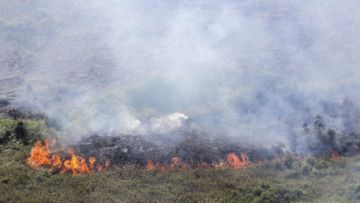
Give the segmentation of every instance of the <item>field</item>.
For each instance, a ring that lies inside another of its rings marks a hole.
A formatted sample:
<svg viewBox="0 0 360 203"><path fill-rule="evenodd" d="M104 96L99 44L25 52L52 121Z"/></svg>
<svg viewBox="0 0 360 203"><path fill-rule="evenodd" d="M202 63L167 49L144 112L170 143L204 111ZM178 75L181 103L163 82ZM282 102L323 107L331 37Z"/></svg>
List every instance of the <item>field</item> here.
<svg viewBox="0 0 360 203"><path fill-rule="evenodd" d="M224 202L257 203L360 202L360 59L360 1L269 1L259 0L197 1L121 0L85 1L63 0L0 0L0 202L59 202L63 203L82 202L162 202Z"/></svg>
<svg viewBox="0 0 360 203"><path fill-rule="evenodd" d="M280 159L268 161L259 164L255 164L248 168L239 170L229 169L202 169L166 171L146 171L143 166L130 165L120 166L113 166L104 172L91 175L82 175L76 176L58 173L54 174L45 169L35 170L26 165L26 159L29 154L31 145L35 140L41 138L35 135L47 134L46 123L40 119L6 119L0 120L0 202L356 202L360 201L360 156L342 157L338 160L322 157L310 157L300 158L289 154Z"/></svg>

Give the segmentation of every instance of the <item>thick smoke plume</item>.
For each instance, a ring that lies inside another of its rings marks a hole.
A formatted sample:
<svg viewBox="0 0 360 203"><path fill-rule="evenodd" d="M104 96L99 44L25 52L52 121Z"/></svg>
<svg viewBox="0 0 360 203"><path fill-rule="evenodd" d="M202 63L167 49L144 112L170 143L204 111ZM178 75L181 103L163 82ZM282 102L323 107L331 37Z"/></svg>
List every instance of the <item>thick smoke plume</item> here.
<svg viewBox="0 0 360 203"><path fill-rule="evenodd" d="M0 56L3 65L15 52L23 68L21 75L21 88L16 90L14 102L22 106L29 106L32 110L43 112L58 125L65 139L72 140L90 133L161 134L175 135L174 131L183 127L196 129L223 139L230 139L255 144L289 144L288 137L302 132L304 123L311 123L316 115L323 115L329 126L340 131L346 130L342 116L335 116L327 111L349 97L356 106L360 98L359 90L360 68L359 51L360 17L358 13L359 3L352 1L321 0L317 1L265 1L261 0L195 1L119 1L111 0L49 1L31 0L25 1L6 0L0 2L0 42L2 46ZM6 70L2 67L0 74Z"/></svg>

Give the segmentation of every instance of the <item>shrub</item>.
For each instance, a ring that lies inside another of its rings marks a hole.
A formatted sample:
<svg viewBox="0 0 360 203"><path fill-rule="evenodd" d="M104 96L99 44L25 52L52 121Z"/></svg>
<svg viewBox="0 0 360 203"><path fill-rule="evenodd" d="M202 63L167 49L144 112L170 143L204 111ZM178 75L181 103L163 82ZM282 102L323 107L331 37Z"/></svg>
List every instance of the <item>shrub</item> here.
<svg viewBox="0 0 360 203"><path fill-rule="evenodd" d="M47 129L44 121L38 120L17 120L9 118L5 118L7 119L0 119L0 145L5 145L5 144L17 142L22 144L25 145L33 144L36 140L41 139L40 134L44 134L46 130Z"/></svg>
<svg viewBox="0 0 360 203"><path fill-rule="evenodd" d="M17 121L13 119L1 119L0 122L0 144L5 144L12 140L15 140L17 136L16 135L16 130L18 125L18 121Z"/></svg>
<svg viewBox="0 0 360 203"><path fill-rule="evenodd" d="M304 196L304 192L300 190L292 190L281 188L272 188L262 193L260 197L256 198L253 202L256 203L277 203L288 202L298 200Z"/></svg>
<svg viewBox="0 0 360 203"><path fill-rule="evenodd" d="M356 185L352 185L350 188L350 197L351 199L360 200L360 184L354 184Z"/></svg>
<svg viewBox="0 0 360 203"><path fill-rule="evenodd" d="M309 175L312 170L312 166L310 164L306 164L301 167L301 171L302 175Z"/></svg>

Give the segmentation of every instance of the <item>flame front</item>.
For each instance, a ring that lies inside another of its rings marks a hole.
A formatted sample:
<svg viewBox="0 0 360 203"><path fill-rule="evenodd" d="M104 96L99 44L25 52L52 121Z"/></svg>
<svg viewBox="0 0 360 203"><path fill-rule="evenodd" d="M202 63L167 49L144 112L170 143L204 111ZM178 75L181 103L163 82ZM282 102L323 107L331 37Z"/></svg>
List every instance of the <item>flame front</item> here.
<svg viewBox="0 0 360 203"><path fill-rule="evenodd" d="M49 141L47 140L43 143L39 141L36 142L31 151L31 153L27 160L27 164L33 168L48 167L52 171L60 171L61 173L65 173L69 172L75 175L86 174L90 174L95 171L102 171L110 165L110 161L106 160L104 165L95 164L96 160L96 157L91 157L87 160L77 155L73 149L71 148L68 149L68 154L70 155L70 159L67 160L60 157L62 156L55 154L51 154L49 146Z"/></svg>
<svg viewBox="0 0 360 203"><path fill-rule="evenodd" d="M230 166L232 168L237 169L249 167L250 163L249 159L246 154L242 153L241 154L241 160L235 153L231 153L227 155L227 162Z"/></svg>
<svg viewBox="0 0 360 203"><path fill-rule="evenodd" d="M40 142L36 142L34 146L31 150L31 154L29 158L27 159L27 163L34 168L37 168L41 166L47 165L51 165L51 162L49 156L49 144L47 140L46 139L44 144L43 144Z"/></svg>
<svg viewBox="0 0 360 203"><path fill-rule="evenodd" d="M156 167L153 161L149 160L147 162L146 169L150 171L152 171L156 169Z"/></svg>
<svg viewBox="0 0 360 203"><path fill-rule="evenodd" d="M211 167L216 168L224 169L228 168L237 169L245 168L249 167L252 163L249 159L247 155L244 153L240 153L240 157L234 153L229 153L226 158L225 160L222 160L215 164L210 165L206 163L202 162L195 165L196 166L193 167L202 169ZM171 158L171 160L170 164L167 164L163 165L159 163L154 164L153 160L148 160L147 162L146 169L149 171L153 171L157 169L161 171L166 171L170 170L179 169L185 170L191 168L189 164L185 163L181 158L182 157L175 156Z"/></svg>
<svg viewBox="0 0 360 203"><path fill-rule="evenodd" d="M338 152L334 150L331 152L331 159L337 161L341 159L341 158Z"/></svg>

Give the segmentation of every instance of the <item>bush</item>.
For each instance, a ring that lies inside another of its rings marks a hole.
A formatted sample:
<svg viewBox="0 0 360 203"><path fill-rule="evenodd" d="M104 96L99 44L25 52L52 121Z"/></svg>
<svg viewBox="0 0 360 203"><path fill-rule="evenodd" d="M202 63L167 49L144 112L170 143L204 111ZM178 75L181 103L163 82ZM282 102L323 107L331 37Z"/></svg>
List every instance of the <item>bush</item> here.
<svg viewBox="0 0 360 203"><path fill-rule="evenodd" d="M315 168L319 170L327 169L329 168L329 164L328 161L323 160L319 159L321 160L316 161L314 165Z"/></svg>
<svg viewBox="0 0 360 203"><path fill-rule="evenodd" d="M302 175L306 176L309 175L312 170L312 166L310 164L306 164L301 167L301 171Z"/></svg>
<svg viewBox="0 0 360 203"><path fill-rule="evenodd" d="M17 136L16 135L16 130L18 125L18 121L17 121L13 119L1 119L0 122L0 144L5 144L12 140L15 140Z"/></svg>
<svg viewBox="0 0 360 203"><path fill-rule="evenodd" d="M356 185L352 185L350 188L351 193L350 191L350 197L351 199L360 200L360 184L354 184Z"/></svg>
<svg viewBox="0 0 360 203"><path fill-rule="evenodd" d="M6 97L2 96L0 96L0 107L4 107L5 106L10 105L10 103Z"/></svg>
<svg viewBox="0 0 360 203"><path fill-rule="evenodd" d="M32 144L37 140L41 138L40 136L46 128L44 121L32 120L17 120L9 118L5 118L7 119L0 119L0 145L5 145L9 143L12 143L17 142L26 145Z"/></svg>
<svg viewBox="0 0 360 203"><path fill-rule="evenodd" d="M253 201L255 203L277 203L288 202L298 200L304 196L304 192L300 190L292 190L281 188L272 188L262 193L261 196Z"/></svg>

